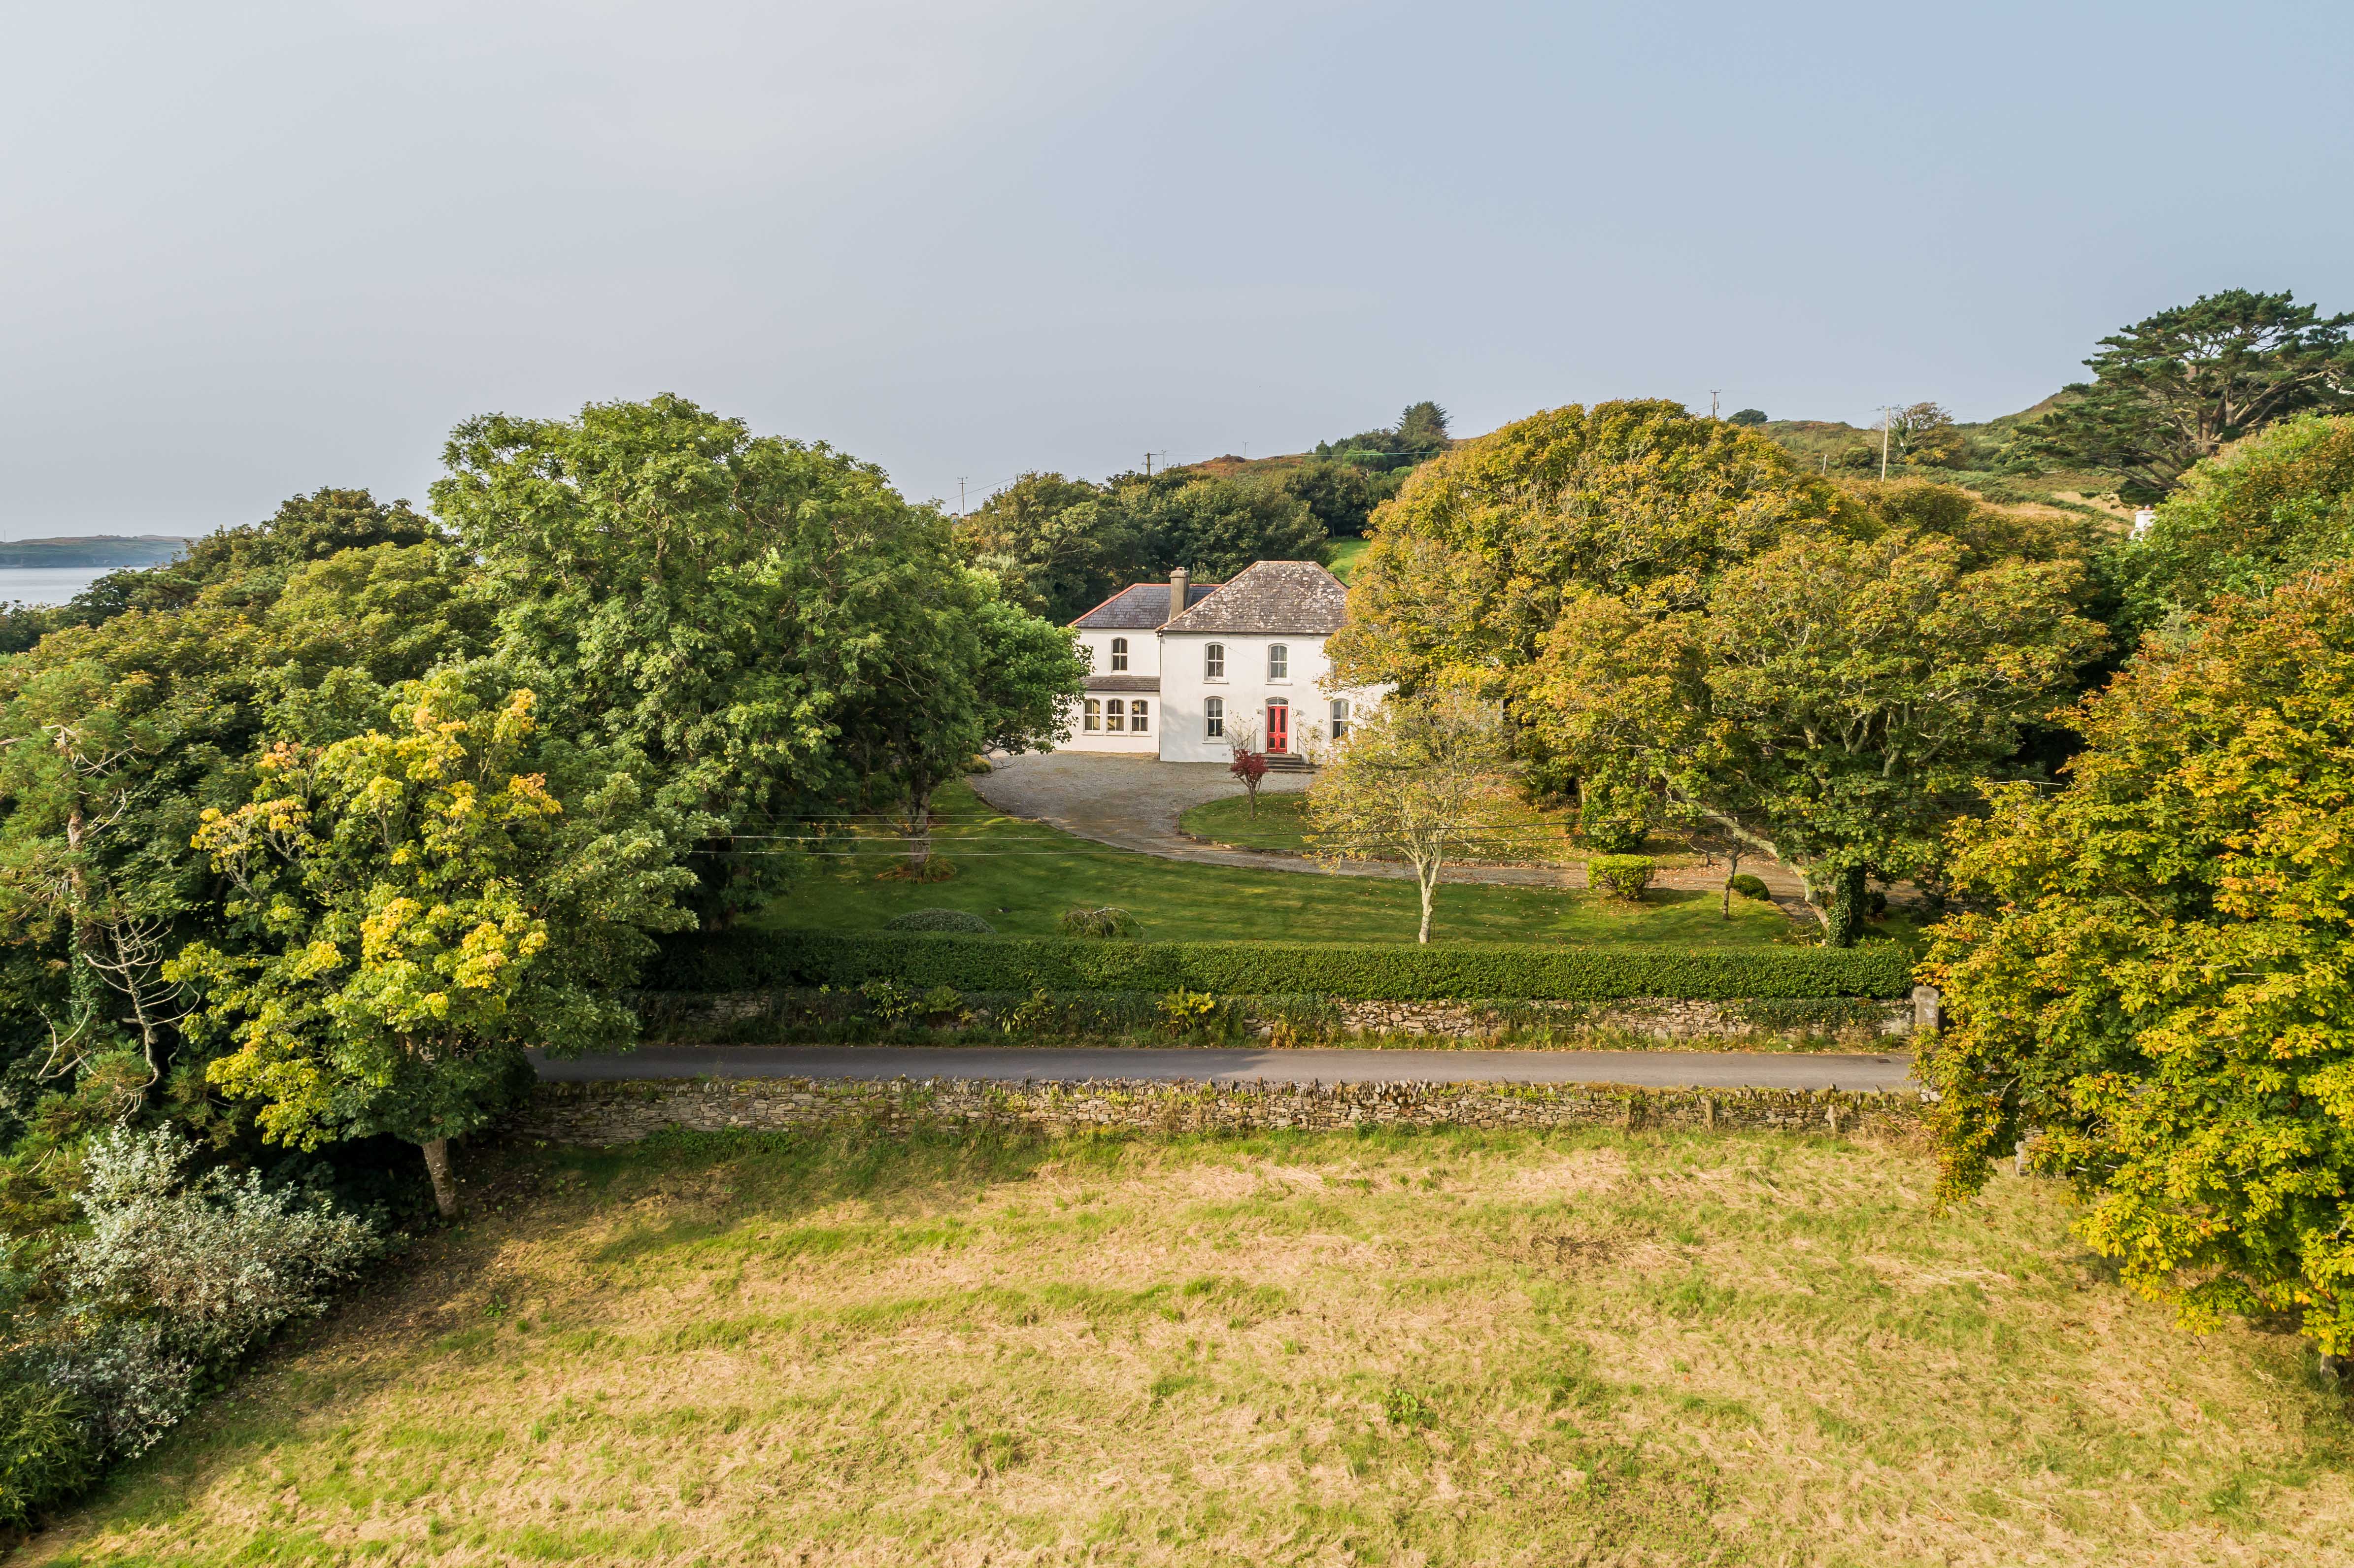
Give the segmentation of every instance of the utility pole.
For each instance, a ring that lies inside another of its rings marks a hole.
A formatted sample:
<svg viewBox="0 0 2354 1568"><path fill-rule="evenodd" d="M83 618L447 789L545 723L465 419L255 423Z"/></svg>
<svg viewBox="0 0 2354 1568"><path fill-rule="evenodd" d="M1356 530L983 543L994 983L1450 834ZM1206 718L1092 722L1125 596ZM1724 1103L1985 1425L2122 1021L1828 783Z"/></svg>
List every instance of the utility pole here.
<svg viewBox="0 0 2354 1568"><path fill-rule="evenodd" d="M1711 389L1711 418L1715 419L1718 416L1720 389Z"/></svg>
<svg viewBox="0 0 2354 1568"><path fill-rule="evenodd" d="M1153 453L1148 450L1144 454L1145 475L1148 479L1151 476Z"/></svg>
<svg viewBox="0 0 2354 1568"><path fill-rule="evenodd" d="M1881 461L1880 479L1884 482L1887 477L1889 456L1889 447L1893 408L1890 406L1882 406L1881 410L1883 416L1883 438Z"/></svg>
<svg viewBox="0 0 2354 1568"><path fill-rule="evenodd" d="M966 491L967 476L960 476L959 480L960 487L960 518L969 515L966 500Z"/></svg>

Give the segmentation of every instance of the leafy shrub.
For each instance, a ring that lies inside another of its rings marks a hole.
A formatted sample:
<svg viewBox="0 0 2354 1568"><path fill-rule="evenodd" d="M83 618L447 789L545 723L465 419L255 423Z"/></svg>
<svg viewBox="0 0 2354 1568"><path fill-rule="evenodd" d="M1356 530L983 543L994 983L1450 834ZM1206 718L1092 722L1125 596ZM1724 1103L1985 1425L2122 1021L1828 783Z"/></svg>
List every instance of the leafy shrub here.
<svg viewBox="0 0 2354 1568"><path fill-rule="evenodd" d="M928 1019L960 1014L963 1011L963 998L955 988L943 985L932 987L917 1001L914 1011Z"/></svg>
<svg viewBox="0 0 2354 1568"><path fill-rule="evenodd" d="M1590 885L1614 898L1628 902L1639 900L1656 871L1655 862L1648 856L1630 854L1610 854L1597 857L1588 862L1587 869Z"/></svg>
<svg viewBox="0 0 2354 1568"><path fill-rule="evenodd" d="M885 929L980 935L994 935L994 927L981 916L960 910L939 908L928 908L909 912L894 917L885 923Z"/></svg>
<svg viewBox="0 0 2354 1568"><path fill-rule="evenodd" d="M1183 988L1229 997L1265 994L1274 980L1287 994L1355 1000L1516 1000L1605 1001L1631 997L1712 999L1908 995L1913 982L1911 952L1894 942L1846 949L1809 947L1677 951L1658 947L1553 947L1531 944L1321 944L1275 942L1102 942L1087 939L981 938L907 933L808 933L737 929L669 937L646 980L650 991L707 993L827 986L852 991L877 977L912 987L951 985L965 992L1171 992Z"/></svg>
<svg viewBox="0 0 2354 1568"><path fill-rule="evenodd" d="M1140 936L1141 926L1129 911L1112 906L1089 907L1075 906L1060 916L1059 928L1066 937L1090 939L1132 939Z"/></svg>
<svg viewBox="0 0 2354 1568"><path fill-rule="evenodd" d="M915 1012L917 1004L906 989L886 978L876 978L867 981L858 989L875 1015L886 1022L896 1022Z"/></svg>
<svg viewBox="0 0 2354 1568"><path fill-rule="evenodd" d="M47 1379L32 1368L0 1368L0 1524L24 1526L40 1510L74 1494L94 1478L102 1457L80 1399L70 1390L45 1385Z"/></svg>
<svg viewBox="0 0 2354 1568"><path fill-rule="evenodd" d="M372 1225L316 1198L263 1187L259 1171L192 1171L196 1147L169 1125L147 1132L117 1126L89 1145L80 1203L88 1233L59 1249L55 1281L63 1305L40 1316L16 1310L6 1329L15 1349L0 1370L0 1523L21 1523L87 1485L108 1460L142 1453L191 1408L203 1386L287 1322L323 1311L334 1286L354 1277L381 1245Z"/></svg>
<svg viewBox="0 0 2354 1568"><path fill-rule="evenodd" d="M1762 901L1771 901L1771 892L1762 879L1751 874L1736 874L1729 879L1727 885L1735 894L1747 898Z"/></svg>
<svg viewBox="0 0 2354 1568"><path fill-rule="evenodd" d="M69 1252L65 1283L84 1311L154 1324L163 1351L207 1365L225 1363L252 1349L284 1322L323 1310L332 1286L352 1277L378 1249L377 1236L366 1222L287 1191L265 1191L259 1171L186 1173L196 1149L169 1125L147 1133L119 1128L91 1146L81 1200L91 1231Z"/></svg>
<svg viewBox="0 0 2354 1568"><path fill-rule="evenodd" d="M1220 1003L1217 998L1208 993L1181 988L1160 998L1159 1010L1163 1019L1173 1029L1181 1033L1188 1032L1207 1023L1219 1011Z"/></svg>

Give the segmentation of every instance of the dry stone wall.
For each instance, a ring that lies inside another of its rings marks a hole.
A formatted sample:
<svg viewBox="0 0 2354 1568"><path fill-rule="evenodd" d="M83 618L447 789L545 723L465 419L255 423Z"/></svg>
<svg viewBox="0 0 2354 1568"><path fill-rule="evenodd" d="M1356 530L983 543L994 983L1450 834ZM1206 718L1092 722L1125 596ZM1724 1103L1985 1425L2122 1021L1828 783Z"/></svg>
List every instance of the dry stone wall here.
<svg viewBox="0 0 2354 1568"><path fill-rule="evenodd" d="M1062 1135L1112 1132L1181 1134L1292 1129L1337 1130L1372 1126L1554 1128L1576 1127L1657 1128L1707 1131L1770 1130L1874 1137L1908 1136L1919 1127L1919 1095L1767 1090L1656 1090L1608 1085L1532 1086L1492 1084L1176 1084L1120 1080L1050 1083L967 1080L822 1080L781 1078L541 1084L515 1126L523 1135L569 1144L600 1146L632 1142L668 1128L699 1131L802 1129L850 1125L896 1130L1005 1128Z"/></svg>
<svg viewBox="0 0 2354 1568"><path fill-rule="evenodd" d="M1564 1030L1597 1033L1628 1033L1660 1039L1827 1037L1859 1044L1914 1032L1917 1006L1912 1000L1853 1004L1874 1016L1832 1026L1763 1022L1747 1012L1748 1003L1676 998L1638 998L1608 1004L1527 1002L1507 1011L1473 1004L1437 1002L1335 1001L1342 1033L1428 1034L1478 1039L1495 1035L1515 1023L1557 1021ZM1258 1022L1254 1031L1263 1036L1273 1032L1272 1022Z"/></svg>

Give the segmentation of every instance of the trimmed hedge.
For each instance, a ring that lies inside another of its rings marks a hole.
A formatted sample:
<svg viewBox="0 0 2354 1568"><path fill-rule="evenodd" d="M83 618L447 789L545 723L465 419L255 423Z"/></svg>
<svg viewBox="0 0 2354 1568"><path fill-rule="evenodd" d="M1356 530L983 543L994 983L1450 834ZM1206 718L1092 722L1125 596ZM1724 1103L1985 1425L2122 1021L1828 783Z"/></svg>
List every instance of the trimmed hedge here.
<svg viewBox="0 0 2354 1568"><path fill-rule="evenodd" d="M1495 944L1435 946L1261 942L1107 942L1085 939L989 938L888 933L836 934L740 930L671 937L640 983L652 991L723 992L788 987L854 988L880 978L917 991L945 985L962 991L1170 991L1183 989L1226 996L1278 991L1371 1001L1606 1000L1647 996L1712 1000L1905 996L1912 986L1913 953L1899 943L1875 943L1849 949L1796 947L1733 951Z"/></svg>
<svg viewBox="0 0 2354 1568"><path fill-rule="evenodd" d="M995 927L981 916L964 911L942 908L925 908L899 915L885 923L885 929L906 931L922 931L984 935L995 935Z"/></svg>

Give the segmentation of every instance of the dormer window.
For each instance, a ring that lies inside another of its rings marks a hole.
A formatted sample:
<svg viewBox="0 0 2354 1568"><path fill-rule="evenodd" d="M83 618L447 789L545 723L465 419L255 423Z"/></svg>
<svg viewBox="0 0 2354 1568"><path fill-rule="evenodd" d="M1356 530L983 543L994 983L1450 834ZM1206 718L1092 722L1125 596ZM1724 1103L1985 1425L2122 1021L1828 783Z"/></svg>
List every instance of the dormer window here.
<svg viewBox="0 0 2354 1568"><path fill-rule="evenodd" d="M1110 643L1110 668L1112 672L1126 672L1129 668L1129 641L1124 638L1113 638Z"/></svg>
<svg viewBox="0 0 2354 1568"><path fill-rule="evenodd" d="M1271 681L1288 680L1288 653L1287 645L1277 643L1269 646L1267 652L1267 678Z"/></svg>
<svg viewBox="0 0 2354 1568"><path fill-rule="evenodd" d="M1225 649L1222 643L1212 642L1206 645L1204 652L1204 678L1210 680L1224 680L1225 675Z"/></svg>

